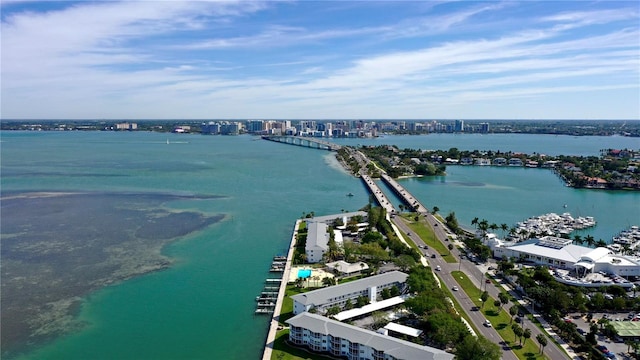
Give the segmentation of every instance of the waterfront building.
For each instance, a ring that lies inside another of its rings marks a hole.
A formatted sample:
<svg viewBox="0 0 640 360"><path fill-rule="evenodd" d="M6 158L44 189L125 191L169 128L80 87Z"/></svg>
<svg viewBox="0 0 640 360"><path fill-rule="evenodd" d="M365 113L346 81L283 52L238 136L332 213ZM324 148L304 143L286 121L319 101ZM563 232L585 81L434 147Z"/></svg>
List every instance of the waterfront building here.
<svg viewBox="0 0 640 360"><path fill-rule="evenodd" d="M216 135L220 133L220 123L211 121L207 123L202 123L201 128L201 133L203 134L207 134Z"/></svg>
<svg viewBox="0 0 640 360"><path fill-rule="evenodd" d="M334 222L339 219L343 225L334 227L334 238L337 244L341 244L343 237L343 231L347 231L346 225L350 219L357 216L364 219L368 216L367 212L357 211L356 212L344 213L315 217L306 219L308 230L305 251L308 263L316 263L322 261L324 255L328 249L328 244L330 236L328 232L329 225L333 225ZM365 222L357 224L358 231L367 227L368 223Z"/></svg>
<svg viewBox="0 0 640 360"><path fill-rule="evenodd" d="M503 166L507 164L507 160L503 157L498 157L493 159L493 165L496 166Z"/></svg>
<svg viewBox="0 0 640 360"><path fill-rule="evenodd" d="M261 133L265 130L266 130L265 126L265 122L262 120L248 120L246 126L246 128L247 132L252 133Z"/></svg>
<svg viewBox="0 0 640 360"><path fill-rule="evenodd" d="M464 132L464 120L456 120L455 122L454 131L457 132Z"/></svg>
<svg viewBox="0 0 640 360"><path fill-rule="evenodd" d="M607 274L621 276L626 278L640 276L640 260L636 258L614 254L610 249L602 247L594 248L572 244L572 240L549 236L545 236L538 239L532 239L517 243L504 243L494 238L489 239L488 245L493 248L495 258L512 258L540 265L575 271L578 276L583 277L595 273Z"/></svg>
<svg viewBox="0 0 640 360"><path fill-rule="evenodd" d="M221 125L220 130L220 134L225 135L237 135L240 133L241 129L241 124L238 122L223 122Z"/></svg>
<svg viewBox="0 0 640 360"><path fill-rule="evenodd" d="M305 248L306 258L308 263L316 263L322 260L324 253L326 253L328 249L329 236L327 223L314 221L312 222L308 222L308 230Z"/></svg>
<svg viewBox="0 0 640 360"><path fill-rule="evenodd" d="M293 314L296 315L314 309L319 313L324 313L328 309L335 306L344 307L347 301L355 302L358 297L363 296L367 298L370 303L375 303L383 290L391 287L396 286L401 293L405 292L408 275L399 271L393 271L361 279L347 283L323 288L308 292L295 295L291 297L294 301Z"/></svg>
<svg viewBox="0 0 640 360"><path fill-rule="evenodd" d="M127 130L131 131L133 130L137 130L137 123L130 123L127 122L123 123L117 123L116 126L116 130Z"/></svg>
<svg viewBox="0 0 640 360"><path fill-rule="evenodd" d="M508 162L508 166L520 167L523 166L523 163L521 159L517 158L510 158Z"/></svg>
<svg viewBox="0 0 640 360"><path fill-rule="evenodd" d="M290 326L289 339L291 343L301 346L305 346L314 351L328 353L333 356L344 357L351 359L394 360L396 359L415 360L452 360L454 356L444 351L431 347L423 346L344 323L315 314L305 312L286 321Z"/></svg>
<svg viewBox="0 0 640 360"><path fill-rule="evenodd" d="M479 129L481 133L488 133L490 129L490 126L488 122L483 122L479 124L480 129Z"/></svg>

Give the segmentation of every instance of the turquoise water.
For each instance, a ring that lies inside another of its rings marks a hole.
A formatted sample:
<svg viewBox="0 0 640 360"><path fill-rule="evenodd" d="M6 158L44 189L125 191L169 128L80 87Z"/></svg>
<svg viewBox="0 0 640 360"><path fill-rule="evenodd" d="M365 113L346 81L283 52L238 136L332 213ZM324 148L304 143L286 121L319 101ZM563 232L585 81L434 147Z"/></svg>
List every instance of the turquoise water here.
<svg viewBox="0 0 640 360"><path fill-rule="evenodd" d="M309 269L299 269L298 272L297 277L302 279L309 278L311 275L312 271Z"/></svg>
<svg viewBox="0 0 640 360"><path fill-rule="evenodd" d="M167 204L170 209L188 209L213 214L227 214L225 220L166 247L163 252L177 261L169 270L143 276L97 291L86 299L77 317L87 325L82 330L63 337L30 353L26 358L35 359L254 359L261 355L267 330L267 317L254 315L255 297L263 288L273 256L286 251L295 219L312 211L319 215L357 210L368 202L368 195L359 180L345 173L328 152L258 140L249 136L230 137L190 135L168 135L171 144L166 145L167 135L151 133L77 132L3 132L1 147L2 191L148 191L226 196L214 201L178 201ZM485 218L491 222L512 224L527 217L553 211L594 216L599 223L592 231L595 237L607 238L628 225L640 223L640 193L590 191L567 188L549 171L536 169L448 167L446 177L405 179L401 182L426 206L438 206L443 214L454 210L462 223L469 226L473 217ZM492 149L557 153L568 150L591 154L608 147L638 147L638 139L620 138L583 138L544 136L516 136L431 135L387 137L373 140L344 140L343 143L397 144L402 147L429 148Z"/></svg>

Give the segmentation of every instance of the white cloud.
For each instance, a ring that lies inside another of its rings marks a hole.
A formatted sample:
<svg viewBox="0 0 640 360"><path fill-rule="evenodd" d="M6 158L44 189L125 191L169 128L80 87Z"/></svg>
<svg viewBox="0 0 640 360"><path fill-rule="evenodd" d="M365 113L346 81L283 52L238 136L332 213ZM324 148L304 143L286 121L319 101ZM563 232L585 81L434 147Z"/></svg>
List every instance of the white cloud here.
<svg viewBox="0 0 640 360"><path fill-rule="evenodd" d="M309 113L324 117L406 117L432 109L459 111L464 107L488 101L499 105L515 99L558 98L564 94L619 90L631 94L639 92L640 29L630 26L639 15L626 9L568 12L528 19L517 31L510 30L499 33L462 33L459 26L468 25L477 31L483 27L476 18L519 5L511 3L485 4L472 3L455 12L437 13L386 23L380 21L364 26L336 26L332 24L288 25L284 17L260 23L246 33L255 35L210 36L218 28L234 29L235 22L256 16L279 3L153 1L81 3L56 11L8 13L4 16L2 26L2 105L3 117L208 117L303 117ZM623 117L640 117L640 107L637 102L615 110ZM580 30L597 23L600 28L590 31ZM447 37L447 30L457 29L456 37Z"/></svg>

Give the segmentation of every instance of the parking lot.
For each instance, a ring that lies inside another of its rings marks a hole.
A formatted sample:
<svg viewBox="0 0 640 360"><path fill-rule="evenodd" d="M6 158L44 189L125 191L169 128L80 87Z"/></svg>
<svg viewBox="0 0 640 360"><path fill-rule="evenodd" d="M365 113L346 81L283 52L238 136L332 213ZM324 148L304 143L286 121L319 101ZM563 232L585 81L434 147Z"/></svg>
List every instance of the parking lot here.
<svg viewBox="0 0 640 360"><path fill-rule="evenodd" d="M623 341L613 341L606 337L601 335L597 335L598 345L603 345L611 352L615 354L617 359L633 359L627 356L627 345L625 345ZM628 318L630 312L613 313L592 313L593 315L592 322L597 321L604 317L608 318L611 321L623 321ZM589 332L590 325L587 321L586 316L583 317L582 314L570 314L567 320L575 323L578 329L582 330L585 334Z"/></svg>

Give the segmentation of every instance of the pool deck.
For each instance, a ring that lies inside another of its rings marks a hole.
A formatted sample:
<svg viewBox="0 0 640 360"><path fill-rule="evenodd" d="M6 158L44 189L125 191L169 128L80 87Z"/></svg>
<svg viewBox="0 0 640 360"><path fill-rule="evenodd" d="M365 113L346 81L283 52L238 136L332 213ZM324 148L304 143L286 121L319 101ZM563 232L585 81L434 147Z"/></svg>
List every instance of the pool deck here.
<svg viewBox="0 0 640 360"><path fill-rule="evenodd" d="M302 220L298 219L295 224L288 252L284 271L282 277L274 311L270 324L262 359L265 360L270 360L272 355L273 347L278 328L278 321L282 306L283 301L285 294L288 281L290 278L292 270L292 262L295 244L299 227Z"/></svg>

